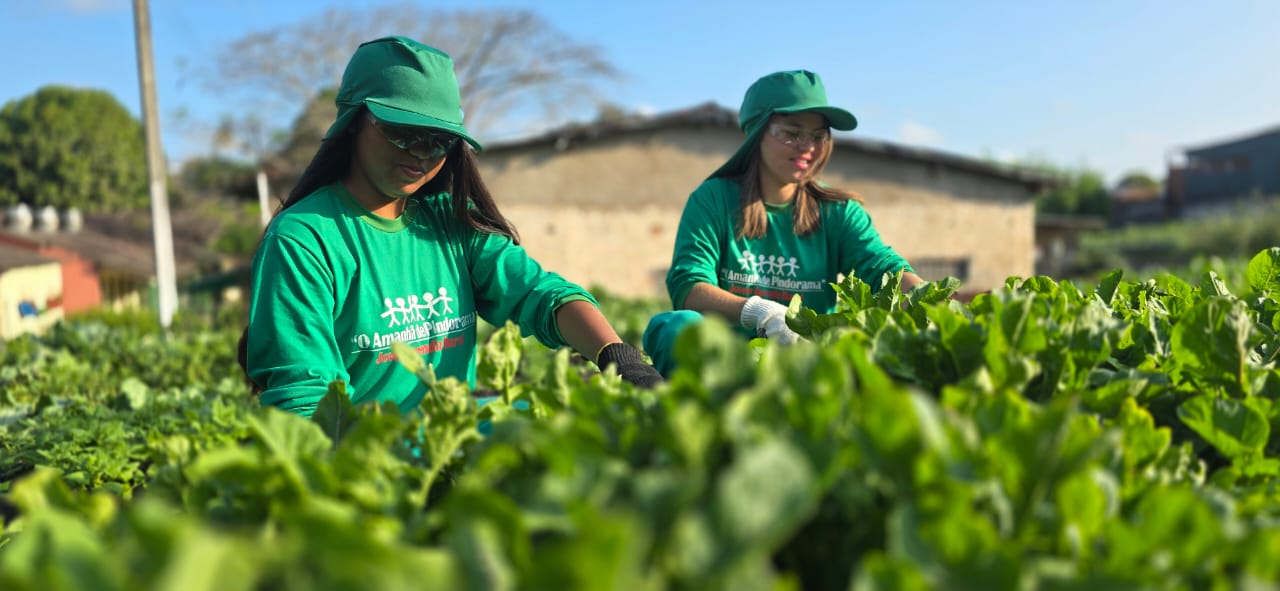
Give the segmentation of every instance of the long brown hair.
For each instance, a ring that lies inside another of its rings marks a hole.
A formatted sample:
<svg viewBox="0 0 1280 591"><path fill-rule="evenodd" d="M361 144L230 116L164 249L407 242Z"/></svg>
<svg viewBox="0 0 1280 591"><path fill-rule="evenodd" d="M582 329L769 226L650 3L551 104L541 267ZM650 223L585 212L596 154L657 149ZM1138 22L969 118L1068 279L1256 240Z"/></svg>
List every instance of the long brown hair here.
<svg viewBox="0 0 1280 591"><path fill-rule="evenodd" d="M457 142L447 155L445 163L437 175L408 199L414 199L447 192L450 196L455 217L469 227L479 232L504 235L519 245L519 236L513 224L503 216L482 178L470 145L464 140ZM325 139L288 196L276 210L277 214L313 194L318 190L347 177L354 159L356 126L350 123L346 128ZM262 388L247 377L247 330L246 326L238 344L238 360L254 393L260 393ZM366 121L358 112L351 121Z"/></svg>
<svg viewBox="0 0 1280 591"><path fill-rule="evenodd" d="M807 236L817 231L821 226L820 205L822 201L835 202L851 200L863 203L861 196L855 192L828 186L817 179L832 155L834 139L829 136L822 144L820 151L806 179L798 183L792 211L794 233L798 236ZM738 179L740 187L740 204L737 222L737 238L760 238L766 234L768 223L763 192L760 179L762 165L760 151L760 144L768 133L762 131L753 144L745 171Z"/></svg>

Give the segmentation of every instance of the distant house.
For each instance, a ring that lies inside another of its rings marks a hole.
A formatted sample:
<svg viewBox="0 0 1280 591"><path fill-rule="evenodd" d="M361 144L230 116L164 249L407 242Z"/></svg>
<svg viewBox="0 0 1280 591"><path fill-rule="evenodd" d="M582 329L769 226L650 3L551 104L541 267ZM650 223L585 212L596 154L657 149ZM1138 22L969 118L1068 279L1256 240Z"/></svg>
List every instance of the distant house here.
<svg viewBox="0 0 1280 591"><path fill-rule="evenodd" d="M61 276L60 286L66 290L60 307L67 315L104 306L118 309L136 307L147 303L154 280L154 251L151 244L139 238L108 234L101 230L106 222L78 220L69 224L65 217L35 215L33 224L30 213L24 214L21 207L12 207L6 212L5 221L0 230L0 247L23 250L59 263ZM197 269L193 260L179 257L177 264L179 274L192 274ZM140 233L144 239L149 230Z"/></svg>
<svg viewBox="0 0 1280 591"><path fill-rule="evenodd" d="M649 117L626 117L564 127L532 138L488 145L478 159L485 179L505 214L515 223L529 252L546 267L585 285L599 285L616 294L666 298L664 279L670 263L676 228L686 201L693 189L735 151L743 139L734 111L711 103L688 109ZM854 137L837 136L835 153L822 175L829 183L858 192L884 239L908 259L923 278L935 280L950 276L964 280L966 289L983 290L1001 285L1009 275L1030 276L1035 268L1035 216L1032 197L1049 182L1042 177L951 154Z"/></svg>
<svg viewBox="0 0 1280 591"><path fill-rule="evenodd" d="M1103 231L1108 225L1103 217L1047 214L1038 214L1036 218L1035 241L1036 245L1035 262L1035 274L1048 276L1060 279L1068 278L1074 274L1081 236L1085 233Z"/></svg>
<svg viewBox="0 0 1280 591"><path fill-rule="evenodd" d="M1132 223L1149 223L1165 221L1170 217L1170 213L1165 193L1159 186L1123 185L1118 187L1110 193L1110 220L1112 225L1120 226Z"/></svg>
<svg viewBox="0 0 1280 591"><path fill-rule="evenodd" d="M61 266L57 260L38 255L26 249L0 244L0 340L7 340L25 333L40 333L63 317L63 279Z"/></svg>
<svg viewBox="0 0 1280 591"><path fill-rule="evenodd" d="M1237 203L1247 198L1275 197L1280 194L1280 125L1247 136L1184 150L1185 164L1170 168L1169 196L1170 206L1181 215L1193 216Z"/></svg>

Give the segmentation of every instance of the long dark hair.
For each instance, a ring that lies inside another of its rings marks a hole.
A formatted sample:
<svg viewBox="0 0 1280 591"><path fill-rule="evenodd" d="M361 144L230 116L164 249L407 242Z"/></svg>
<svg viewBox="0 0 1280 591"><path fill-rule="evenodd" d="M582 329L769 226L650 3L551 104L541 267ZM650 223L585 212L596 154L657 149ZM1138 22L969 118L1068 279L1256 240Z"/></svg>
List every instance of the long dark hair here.
<svg viewBox="0 0 1280 591"><path fill-rule="evenodd" d="M794 235L801 237L808 236L821 227L820 202L824 201L835 202L849 200L863 203L861 196L852 191L827 186L817 180L831 156L834 148L834 140L829 136L824 142L807 178L798 183L792 213ZM768 133L760 133L753 145L746 168L738 179L740 188L740 203L737 222L737 238L759 238L765 235L768 224L762 186L760 180L761 166L760 144Z"/></svg>
<svg viewBox="0 0 1280 591"><path fill-rule="evenodd" d="M515 227L503 216L480 174L471 146L465 140L457 142L447 155L444 166L438 174L415 193L410 199L447 192L451 197L455 216L467 226L478 231L504 235L518 244L519 238ZM349 172L354 158L355 135L358 130L357 125L366 120L363 110L351 118L353 123L326 138L286 199L281 203L276 213L288 208L322 188L345 178Z"/></svg>
<svg viewBox="0 0 1280 591"><path fill-rule="evenodd" d="M446 157L445 164L437 175L409 198L414 199L447 192L450 196L455 217L465 225L479 232L504 235L519 245L519 236L513 224L503 216L482 178L471 147L466 141L457 141ZM330 184L341 181L349 174L354 158L357 125L366 120L363 109L352 117L346 128L332 134L322 141L318 150L287 197L276 210L278 214ZM238 360L255 394L262 388L247 377L247 325L238 344Z"/></svg>

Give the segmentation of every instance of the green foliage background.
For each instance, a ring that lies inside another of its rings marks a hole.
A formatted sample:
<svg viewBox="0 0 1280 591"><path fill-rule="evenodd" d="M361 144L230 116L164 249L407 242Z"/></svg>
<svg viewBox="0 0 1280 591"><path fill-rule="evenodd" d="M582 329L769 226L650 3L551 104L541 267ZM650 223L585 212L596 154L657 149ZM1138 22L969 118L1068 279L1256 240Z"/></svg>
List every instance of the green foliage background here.
<svg viewBox="0 0 1280 591"><path fill-rule="evenodd" d="M6 104L0 111L0 205L24 202L37 207L51 205L57 208L77 207L86 212L137 209L145 208L148 202L147 175L143 126L114 97L105 91L46 85L30 96Z"/></svg>
<svg viewBox="0 0 1280 591"><path fill-rule="evenodd" d="M1177 271L1189 267L1196 269L1196 276L1208 263L1208 259L1215 257L1226 260L1247 259L1259 251L1280 243L1280 198L1252 203L1242 203L1236 208L1214 216L1173 221L1160 224L1132 225L1103 232L1082 234L1078 267L1090 271L1099 271L1122 268L1141 273L1167 268Z"/></svg>

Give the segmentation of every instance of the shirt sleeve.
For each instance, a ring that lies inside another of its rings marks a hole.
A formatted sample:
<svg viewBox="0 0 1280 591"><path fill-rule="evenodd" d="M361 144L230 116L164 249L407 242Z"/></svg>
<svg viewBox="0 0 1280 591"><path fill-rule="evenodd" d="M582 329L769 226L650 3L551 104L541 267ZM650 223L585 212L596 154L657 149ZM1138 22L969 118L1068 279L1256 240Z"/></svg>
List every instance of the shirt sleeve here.
<svg viewBox="0 0 1280 591"><path fill-rule="evenodd" d="M263 239L255 258L248 330L247 375L262 388L261 403L309 417L333 380L351 381L340 354L335 334L336 304L334 276L329 268L316 253L294 239L269 232Z"/></svg>
<svg viewBox="0 0 1280 591"><path fill-rule="evenodd" d="M690 290L698 283L718 284L717 265L722 256L730 222L729 213L718 207L712 188L704 183L689 198L683 211L677 231L671 265L666 278L667 289L674 309L681 309Z"/></svg>
<svg viewBox="0 0 1280 591"><path fill-rule="evenodd" d="M467 257L475 293L478 314L489 323L500 326L509 321L515 321L524 336L533 336L545 346L555 349L567 344L560 332L555 313L559 307L571 301L584 300L598 306L598 302L586 290L555 273L546 271L528 254L524 247L514 243L510 238L499 234L469 230Z"/></svg>
<svg viewBox="0 0 1280 591"><path fill-rule="evenodd" d="M885 273L895 273L900 270L914 272L909 263L890 246L884 242L872 223L871 217L861 205L850 200L843 209L841 220L842 226L836 234L840 255L840 269L846 273L851 273L871 287L873 291L878 290L881 284L880 280Z"/></svg>

